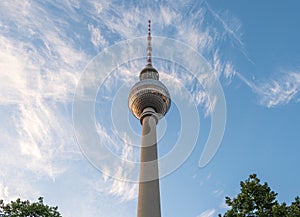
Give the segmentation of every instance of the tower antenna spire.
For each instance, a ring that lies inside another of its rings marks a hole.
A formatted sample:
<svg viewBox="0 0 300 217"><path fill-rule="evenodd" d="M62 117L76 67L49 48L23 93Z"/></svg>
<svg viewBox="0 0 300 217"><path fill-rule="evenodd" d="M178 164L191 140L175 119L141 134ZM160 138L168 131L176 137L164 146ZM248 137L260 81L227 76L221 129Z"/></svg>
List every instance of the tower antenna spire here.
<svg viewBox="0 0 300 217"><path fill-rule="evenodd" d="M151 20L148 20L148 35L147 39L148 43L147 50L147 66L152 66L151 51L152 53L151 40Z"/></svg>

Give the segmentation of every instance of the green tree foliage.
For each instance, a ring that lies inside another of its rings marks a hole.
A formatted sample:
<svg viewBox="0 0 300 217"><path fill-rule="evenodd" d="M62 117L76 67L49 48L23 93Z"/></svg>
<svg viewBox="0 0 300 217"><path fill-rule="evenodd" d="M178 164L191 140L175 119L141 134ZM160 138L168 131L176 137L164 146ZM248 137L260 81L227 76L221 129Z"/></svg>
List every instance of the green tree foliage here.
<svg viewBox="0 0 300 217"><path fill-rule="evenodd" d="M15 217L61 217L61 214L57 211L59 207L51 207L43 203L43 199L44 198L40 197L37 202L31 203L30 201L26 200L27 201L22 201L19 199L15 200L17 201L12 201L8 204L4 204L3 200L0 200L0 216Z"/></svg>
<svg viewBox="0 0 300 217"><path fill-rule="evenodd" d="M225 217L300 217L300 198L296 197L294 203L293 201L289 207L284 203L280 204L276 198L278 194L271 190L267 183L261 184L256 174L252 174L245 182L241 181L240 184L241 188L241 192L234 198L226 197L226 204L231 208L222 216ZM222 217L220 213L218 217Z"/></svg>

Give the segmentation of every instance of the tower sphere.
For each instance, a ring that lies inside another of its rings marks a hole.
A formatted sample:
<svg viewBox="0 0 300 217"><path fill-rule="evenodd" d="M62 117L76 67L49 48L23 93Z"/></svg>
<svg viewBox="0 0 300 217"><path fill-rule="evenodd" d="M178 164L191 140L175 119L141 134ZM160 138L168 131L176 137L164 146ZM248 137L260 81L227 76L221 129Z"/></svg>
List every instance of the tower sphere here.
<svg viewBox="0 0 300 217"><path fill-rule="evenodd" d="M147 67L141 71L140 77L147 77L138 82L131 88L128 99L128 105L131 111L136 118L140 119L145 108L149 107L154 109L160 119L162 117L166 114L170 107L171 101L169 92L165 85L157 79L153 78L156 74L158 75L157 71L153 68ZM145 69L147 72L145 73Z"/></svg>
<svg viewBox="0 0 300 217"><path fill-rule="evenodd" d="M169 91L163 83L159 81L159 74L157 70L152 66L151 53L152 49L151 44L150 19L149 21L148 30L148 35L147 60L147 64L145 68L141 70L139 77L140 81L135 84L131 89L128 98L128 104L129 108L135 117L141 120L144 115L148 115L148 112L144 109L149 108L154 109L157 118L160 119L166 114L170 107L171 101Z"/></svg>

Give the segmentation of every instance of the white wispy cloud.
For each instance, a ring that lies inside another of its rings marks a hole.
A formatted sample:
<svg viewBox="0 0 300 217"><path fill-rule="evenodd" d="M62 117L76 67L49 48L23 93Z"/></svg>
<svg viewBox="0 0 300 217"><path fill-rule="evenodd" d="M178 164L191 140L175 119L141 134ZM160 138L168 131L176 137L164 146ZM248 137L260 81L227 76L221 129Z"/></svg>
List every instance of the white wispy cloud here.
<svg viewBox="0 0 300 217"><path fill-rule="evenodd" d="M243 43L241 39L241 31L240 33L241 26L241 22L235 17L234 17L229 13L228 12L218 13L211 8L209 4L205 1L204 2L207 8L216 19L219 23L220 22L224 29L227 34L233 38L241 45L243 45Z"/></svg>
<svg viewBox="0 0 300 217"><path fill-rule="evenodd" d="M39 197L41 192L34 186L28 183L28 180L25 178L23 169L19 167L14 167L16 165L6 164L6 168L7 169L1 167L0 180L0 192L1 198L5 201L9 201L14 200L20 197L21 196L27 196L25 197L32 200ZM7 168L11 169L13 168L13 171L8 171ZM2 158L2 160L7 160L7 158ZM12 153L8 153L6 154L10 154Z"/></svg>
<svg viewBox="0 0 300 217"><path fill-rule="evenodd" d="M223 75L224 77L230 81L235 75L237 73L235 68L233 64L229 61L224 61L220 56L220 51L218 48L213 55L212 62L212 64L213 70L218 78L219 78Z"/></svg>
<svg viewBox="0 0 300 217"><path fill-rule="evenodd" d="M101 33L101 32L98 28L91 24L88 24L88 30L90 31L91 35L91 41L95 47L106 47L108 43L107 42L104 37Z"/></svg>
<svg viewBox="0 0 300 217"><path fill-rule="evenodd" d="M213 46L215 49L211 59L211 63L216 74L219 79L222 74L223 76L230 81L233 77L237 77L248 86L251 88L254 93L258 96L260 104L267 107L274 107L280 105L284 105L292 101L297 101L299 97L299 71L288 71L279 75L275 78L270 78L265 81L261 81L248 79L237 70L236 69L233 62L226 60L227 58L223 58L224 52L221 52L220 49ZM208 2L204 1L205 7L211 14L215 19L216 21L220 23L224 30L221 35L221 39L228 37L232 38L232 40L236 45L238 51L240 51L247 61L254 65L255 64L248 55L246 50L242 39L243 35L242 28L242 22L235 17L231 15L228 11L216 11L212 9ZM213 41L216 42L220 37L215 37ZM234 51L233 47L230 47L231 51Z"/></svg>
<svg viewBox="0 0 300 217"><path fill-rule="evenodd" d="M296 100L296 102L299 98L300 86L300 73L298 72L290 72L285 74L278 79L273 79L270 81L266 83L264 83L256 87L255 89L261 97L260 102L262 104L267 106L268 107L273 107L279 105L284 105L292 101L292 100Z"/></svg>
<svg viewBox="0 0 300 217"><path fill-rule="evenodd" d="M237 75L243 82L251 88L253 92L257 94L260 104L269 108L274 107L280 105L285 105L292 101L298 102L296 101L299 100L300 84L300 73L293 71L281 74L275 78L270 78L264 82L254 82L246 78L239 73Z"/></svg>
<svg viewBox="0 0 300 217"><path fill-rule="evenodd" d="M50 12L38 3L30 1L1 1L1 17L9 20L2 19L5 28L1 30L0 41L0 93L1 119L7 119L9 124L1 126L1 138L0 155L3 160L0 165L1 170L5 175L5 180L1 185L4 199L9 200L18 197L33 199L40 195L40 190L33 184L40 179L46 177L53 181L67 169L67 160L72 159L76 160L80 155L73 136L69 108L80 71L88 59L86 54L77 50L72 42L68 40L66 35L55 19L50 19ZM14 24L9 26L7 21Z"/></svg>
<svg viewBox="0 0 300 217"><path fill-rule="evenodd" d="M224 191L220 189L217 189L213 191L213 195L216 197L219 197L223 195Z"/></svg>
<svg viewBox="0 0 300 217"><path fill-rule="evenodd" d="M207 210L203 212L199 215L196 217L213 217L216 212L216 210L214 209L209 209L211 210Z"/></svg>
<svg viewBox="0 0 300 217"><path fill-rule="evenodd" d="M99 165L99 169L103 172L102 176L102 180L96 181L95 187L98 191L118 197L122 201L129 201L135 199L137 196L137 190L138 185L135 183L124 181L130 179L131 173L135 173L136 178L138 175L134 169L129 167L124 164L124 166L120 166L116 164L112 164L115 162L109 162L109 164L103 165ZM114 154L118 156L121 161L133 161L137 162L138 158L138 150L134 148L131 144L135 143L124 133L122 137L122 141L119 140L117 135L110 133L104 128L99 124L97 124L97 131L99 135L100 141L100 145L105 146L111 150ZM122 177L123 181L118 178L113 177ZM101 153L98 154L101 155Z"/></svg>

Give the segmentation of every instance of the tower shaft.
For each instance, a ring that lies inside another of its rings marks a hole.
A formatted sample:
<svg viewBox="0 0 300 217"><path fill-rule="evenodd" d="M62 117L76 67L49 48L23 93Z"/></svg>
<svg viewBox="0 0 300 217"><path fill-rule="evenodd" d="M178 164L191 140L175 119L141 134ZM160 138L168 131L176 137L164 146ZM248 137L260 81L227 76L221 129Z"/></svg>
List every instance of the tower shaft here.
<svg viewBox="0 0 300 217"><path fill-rule="evenodd" d="M147 50L147 65L139 74L140 81L135 84L131 89L128 98L128 105L133 115L138 119L142 125L142 143L141 148L139 189L138 196L138 202L137 217L161 217L161 215L159 181L159 172L158 172L156 126L157 122L167 113L170 107L171 101L169 92L163 83L159 81L159 72L152 66L151 51L152 53L151 40L151 36L150 19L148 25L148 35L147 39L148 43Z"/></svg>
<svg viewBox="0 0 300 217"><path fill-rule="evenodd" d="M138 197L138 202L137 217L161 217L160 198L159 181L157 155L157 148L156 125L157 121L155 117L150 115L148 116L144 116L142 120L142 138L141 157L140 162L148 162L150 161L154 162L150 170L143 168L143 164L141 163L140 172L140 179ZM146 180L150 173L158 178L151 181L146 182L142 180ZM156 112L153 109L150 110L154 113ZM149 108L145 109L149 111Z"/></svg>

